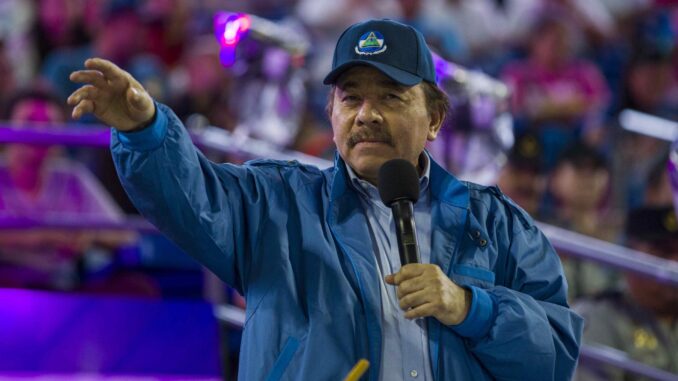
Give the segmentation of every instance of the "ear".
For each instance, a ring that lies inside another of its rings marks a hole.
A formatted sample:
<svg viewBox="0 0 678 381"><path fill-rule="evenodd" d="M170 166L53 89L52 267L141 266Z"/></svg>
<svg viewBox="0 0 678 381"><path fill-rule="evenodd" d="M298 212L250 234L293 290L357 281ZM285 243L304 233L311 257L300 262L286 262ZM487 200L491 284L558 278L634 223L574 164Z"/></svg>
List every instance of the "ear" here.
<svg viewBox="0 0 678 381"><path fill-rule="evenodd" d="M432 141L436 139L441 128L444 120L444 115L440 110L436 110L430 114L430 122L428 128L427 140Z"/></svg>

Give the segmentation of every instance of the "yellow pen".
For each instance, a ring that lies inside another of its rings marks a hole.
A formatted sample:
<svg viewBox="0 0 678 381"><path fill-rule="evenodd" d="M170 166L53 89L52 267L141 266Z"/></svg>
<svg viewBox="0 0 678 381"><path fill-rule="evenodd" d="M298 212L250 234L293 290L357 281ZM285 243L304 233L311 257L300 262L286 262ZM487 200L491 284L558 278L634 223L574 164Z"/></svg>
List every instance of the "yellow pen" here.
<svg viewBox="0 0 678 381"><path fill-rule="evenodd" d="M345 378L344 381L355 381L359 380L362 375L366 372L369 366L369 362L364 359L360 359L354 366Z"/></svg>

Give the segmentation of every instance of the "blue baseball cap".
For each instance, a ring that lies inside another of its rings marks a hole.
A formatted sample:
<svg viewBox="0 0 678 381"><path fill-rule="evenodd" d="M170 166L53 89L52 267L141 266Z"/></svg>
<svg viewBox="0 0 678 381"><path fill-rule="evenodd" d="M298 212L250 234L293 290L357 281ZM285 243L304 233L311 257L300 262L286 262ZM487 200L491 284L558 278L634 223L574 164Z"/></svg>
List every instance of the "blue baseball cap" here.
<svg viewBox="0 0 678 381"><path fill-rule="evenodd" d="M351 68L358 65L365 65L373 67L400 84L407 86L412 86L424 81L435 84L435 70L431 53L422 34L413 27L392 20L384 19L382 20L371 20L355 24L346 29L340 37L336 45L331 72L324 79L323 84L334 84L342 73Z"/></svg>

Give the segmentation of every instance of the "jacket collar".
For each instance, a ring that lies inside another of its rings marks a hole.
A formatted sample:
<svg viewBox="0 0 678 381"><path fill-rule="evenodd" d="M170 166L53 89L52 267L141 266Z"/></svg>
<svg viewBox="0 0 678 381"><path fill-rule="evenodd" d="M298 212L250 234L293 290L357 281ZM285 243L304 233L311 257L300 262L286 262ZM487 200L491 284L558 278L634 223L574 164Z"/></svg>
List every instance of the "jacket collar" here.
<svg viewBox="0 0 678 381"><path fill-rule="evenodd" d="M460 181L441 166L429 154L430 164L430 172L429 185L432 198L457 207L466 209L469 205L469 194L467 186ZM330 197L333 202L345 194L345 192L352 191L350 183L350 177L346 168L347 165L341 157L338 152L335 152L334 167L334 176L331 187L331 193Z"/></svg>
<svg viewBox="0 0 678 381"><path fill-rule="evenodd" d="M431 194L433 198L460 208L465 209L469 207L469 192L468 187L431 158L431 171L430 180Z"/></svg>

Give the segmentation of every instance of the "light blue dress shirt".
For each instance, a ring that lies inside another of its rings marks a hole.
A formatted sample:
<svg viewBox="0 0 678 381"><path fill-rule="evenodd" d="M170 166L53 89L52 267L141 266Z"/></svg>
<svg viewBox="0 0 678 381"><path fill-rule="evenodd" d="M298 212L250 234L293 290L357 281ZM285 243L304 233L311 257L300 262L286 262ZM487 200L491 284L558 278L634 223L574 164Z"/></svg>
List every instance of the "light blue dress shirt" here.
<svg viewBox="0 0 678 381"><path fill-rule="evenodd" d="M427 332L425 319L408 320L404 316L404 312L399 306L396 287L385 283L384 276L398 272L401 266L395 229L391 209L382 202L377 188L368 182L359 178L347 164L347 170L352 183L359 195L368 220L377 267L380 272L381 286L382 350L382 357L380 373L380 380L386 381L405 380L433 380L429 356ZM431 209L429 186L430 162L427 154L423 154L424 168L423 174L420 178L420 197L414 208L415 220L421 263L430 263Z"/></svg>

